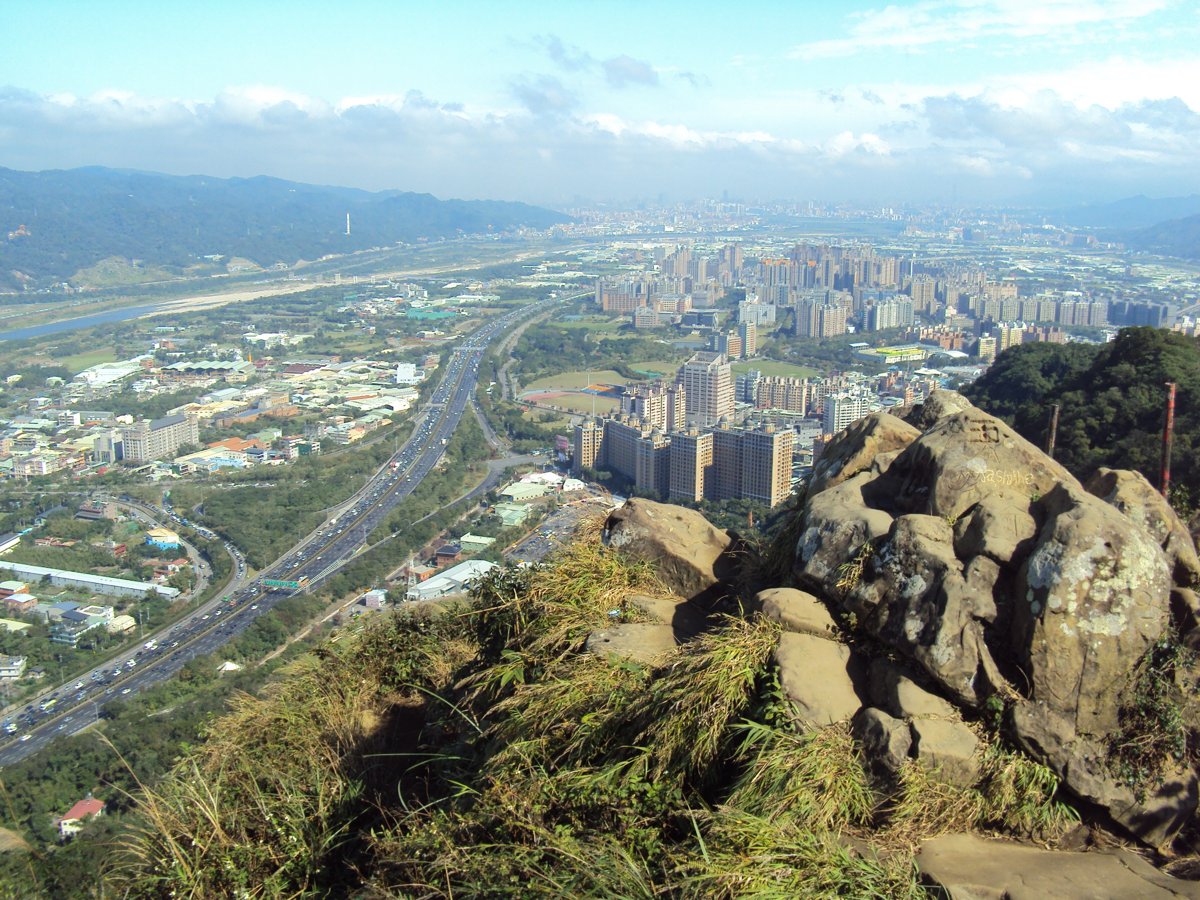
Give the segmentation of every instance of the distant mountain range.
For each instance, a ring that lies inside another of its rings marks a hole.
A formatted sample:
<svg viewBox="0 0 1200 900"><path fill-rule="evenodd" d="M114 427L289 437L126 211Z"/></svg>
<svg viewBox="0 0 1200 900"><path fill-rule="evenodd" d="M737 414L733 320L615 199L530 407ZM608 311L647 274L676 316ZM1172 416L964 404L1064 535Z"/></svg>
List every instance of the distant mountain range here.
<svg viewBox="0 0 1200 900"><path fill-rule="evenodd" d="M1193 260L1200 260L1200 214L1158 223L1150 227L1138 230L1125 236L1124 243L1132 249L1158 253Z"/></svg>
<svg viewBox="0 0 1200 900"><path fill-rule="evenodd" d="M1165 198L1151 198L1140 195L1103 204L1087 205L1061 210L1054 218L1067 225L1079 227L1126 230L1147 228L1168 221L1200 215L1200 193L1186 196Z"/></svg>
<svg viewBox="0 0 1200 900"><path fill-rule="evenodd" d="M1104 204L1088 205L1059 211L1048 218L1062 225L1095 229L1102 238L1123 243L1130 249L1191 259L1200 259L1200 195L1164 198L1151 198L1141 195Z"/></svg>
<svg viewBox="0 0 1200 900"><path fill-rule="evenodd" d="M224 179L205 176L179 176L93 167L62 171L24 172L0 168L0 288L38 287L48 283L75 279L77 274L106 260L137 260L139 266L172 275L215 263L205 257L241 258L263 267L403 242L507 231L523 226L541 229L569 221L567 216L528 204L496 201L439 200L431 195L397 191L371 192L347 188L310 185L266 177ZM346 234L346 213L351 216L351 235Z"/></svg>

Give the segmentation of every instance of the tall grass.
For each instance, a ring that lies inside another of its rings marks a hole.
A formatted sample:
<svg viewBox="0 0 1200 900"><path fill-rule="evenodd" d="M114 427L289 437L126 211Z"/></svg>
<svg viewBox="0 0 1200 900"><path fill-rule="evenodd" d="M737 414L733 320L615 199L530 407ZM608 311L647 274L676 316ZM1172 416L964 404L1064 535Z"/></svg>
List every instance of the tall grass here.
<svg viewBox="0 0 1200 900"><path fill-rule="evenodd" d="M728 741L732 724L756 701L756 690L764 676L770 656L779 642L780 626L759 616L752 620L726 616L720 629L708 632L684 647L651 684L644 706L640 708L638 718L644 723L633 742L647 749L651 773L659 778L674 774L704 780Z"/></svg>
<svg viewBox="0 0 1200 900"><path fill-rule="evenodd" d="M738 811L728 811L713 819L703 838L699 857L692 860L693 869L681 877L678 891L671 892L687 898L767 898L785 900L792 898L894 898L898 900L927 900L931 896L919 885L913 857L903 854L883 858L869 849L856 850L831 830L808 830L789 818L773 820Z"/></svg>
<svg viewBox="0 0 1200 900"><path fill-rule="evenodd" d="M598 536L601 520L590 520L581 527L581 539L559 551L552 564L523 571L501 570L485 581L476 592L474 616L479 644L484 648L487 662L496 663L505 649L535 658L543 665L550 664L581 648L590 631L616 621L643 621L640 611L628 601L633 593L665 598L671 596L649 562L631 559L599 543Z"/></svg>
<svg viewBox="0 0 1200 900"><path fill-rule="evenodd" d="M750 815L772 821L787 819L804 829L838 831L867 824L877 801L849 731L844 726L834 725L800 735L754 722L744 722L738 729L743 738L737 754L746 764L724 804Z"/></svg>

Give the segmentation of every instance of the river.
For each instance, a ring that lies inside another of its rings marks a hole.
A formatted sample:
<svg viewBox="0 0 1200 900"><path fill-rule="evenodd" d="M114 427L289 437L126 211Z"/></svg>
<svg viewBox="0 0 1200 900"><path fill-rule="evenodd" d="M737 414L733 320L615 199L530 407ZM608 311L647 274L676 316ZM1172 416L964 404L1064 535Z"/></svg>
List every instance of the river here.
<svg viewBox="0 0 1200 900"><path fill-rule="evenodd" d="M62 320L50 323L5 331L0 331L0 340L23 340L105 324L115 323L148 315L160 310L164 304L155 303L109 310L105 312Z"/></svg>

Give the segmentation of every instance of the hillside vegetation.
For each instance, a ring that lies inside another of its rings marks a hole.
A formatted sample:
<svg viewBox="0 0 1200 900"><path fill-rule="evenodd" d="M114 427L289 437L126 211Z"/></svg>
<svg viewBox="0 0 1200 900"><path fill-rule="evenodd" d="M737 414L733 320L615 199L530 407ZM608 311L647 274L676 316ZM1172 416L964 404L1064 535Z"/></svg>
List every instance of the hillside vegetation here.
<svg viewBox="0 0 1200 900"><path fill-rule="evenodd" d="M410 606L375 623L345 628L260 694L240 696L162 780L137 792L137 817L104 875L106 886L126 897L693 897L1192 896L1197 889L1176 876L1200 869L1197 823L1200 659L1200 559L1185 527L1140 474L1107 470L1084 484L1000 421L953 393L939 392L903 417L873 413L834 438L770 545L750 545L685 508L635 499L582 531L543 567L497 569L466 598Z"/></svg>
<svg viewBox="0 0 1200 900"><path fill-rule="evenodd" d="M1176 415L1172 465L1172 482L1186 487L1191 497L1200 499L1200 341L1156 328L1124 328L1113 342L1101 345L1038 343L1013 347L1001 354L985 374L962 392L978 406L1010 423L1018 433L1038 446L1045 447L1051 406L1061 404L1055 457L1079 478L1087 478L1100 466L1135 469L1158 484L1166 397L1164 384L1170 380L1177 384Z"/></svg>
<svg viewBox="0 0 1200 900"><path fill-rule="evenodd" d="M594 527L544 568L500 571L467 602L418 617L402 616L332 642L261 698L245 697L211 729L209 740L143 797L144 823L126 845L114 881L134 897L347 895L425 897L742 897L926 897L912 855L921 841L948 831L976 828L1051 839L1071 826L1077 816L1056 798L1057 778L979 725L982 766L973 786L945 784L912 759L889 781L872 775L846 723L807 727L791 714L774 655L782 630L774 620L732 606L698 637L656 662L584 651L590 635L615 623L650 628L646 604L678 602L651 564L602 546Z"/></svg>
<svg viewBox="0 0 1200 900"><path fill-rule="evenodd" d="M542 229L568 220L567 216L518 202L440 200L430 195L397 191L375 193L345 188L309 185L265 177L223 179L206 176L182 177L95 167L63 171L28 172L0 169L0 288L18 289L78 278L90 285L111 283L118 268L137 264L138 272L121 271L123 279L143 280L207 264L205 256L239 257L263 267L423 239L453 238L462 234L503 233L520 226ZM345 234L347 212L351 215L351 235Z"/></svg>

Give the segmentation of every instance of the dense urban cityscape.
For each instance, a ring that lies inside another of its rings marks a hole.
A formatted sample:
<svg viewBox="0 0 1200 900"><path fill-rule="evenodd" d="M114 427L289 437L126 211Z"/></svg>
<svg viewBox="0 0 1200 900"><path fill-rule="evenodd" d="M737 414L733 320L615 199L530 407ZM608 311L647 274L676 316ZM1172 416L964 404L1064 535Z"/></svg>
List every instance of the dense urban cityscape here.
<svg viewBox="0 0 1200 900"><path fill-rule="evenodd" d="M116 2L3 5L0 23L0 373L0 898L737 898L1200 897L1200 73L1196 9L1188 0L860 0L701 9L681 4L291 4L287 9L217 0L196 9Z"/></svg>

